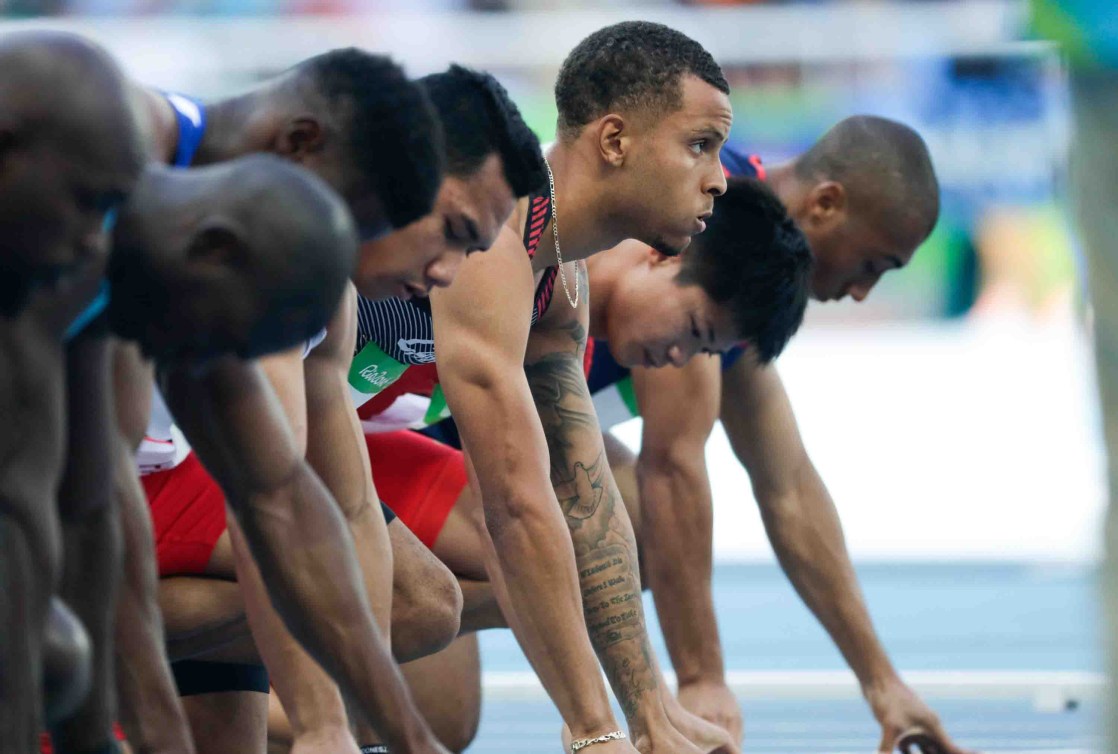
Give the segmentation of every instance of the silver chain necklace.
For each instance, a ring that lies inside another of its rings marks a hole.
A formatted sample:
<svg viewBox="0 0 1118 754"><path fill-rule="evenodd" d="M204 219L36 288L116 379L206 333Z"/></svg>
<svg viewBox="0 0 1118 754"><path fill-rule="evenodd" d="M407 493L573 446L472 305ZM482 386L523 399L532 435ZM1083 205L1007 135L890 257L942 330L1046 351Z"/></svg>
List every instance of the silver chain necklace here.
<svg viewBox="0 0 1118 754"><path fill-rule="evenodd" d="M553 174L549 162L545 159L549 181L552 215L553 233L556 257L562 284L568 301L571 307L577 309L579 297L579 270L576 261L575 272L575 285L576 291L573 298L570 293L561 254L558 228L556 195Z"/></svg>

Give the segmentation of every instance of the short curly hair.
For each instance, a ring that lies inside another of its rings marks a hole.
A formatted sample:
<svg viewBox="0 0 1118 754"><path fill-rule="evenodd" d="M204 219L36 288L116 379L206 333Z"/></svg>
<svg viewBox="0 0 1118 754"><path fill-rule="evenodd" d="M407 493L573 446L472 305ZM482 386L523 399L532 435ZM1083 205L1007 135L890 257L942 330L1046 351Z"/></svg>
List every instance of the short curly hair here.
<svg viewBox="0 0 1118 754"><path fill-rule="evenodd" d="M694 238L689 248L683 253L681 269L675 280L681 285L696 284L718 305L730 311L739 337L755 349L761 363L766 363L777 357L801 324L808 299L813 258L805 237L790 217L784 205L771 189L755 178L730 177L725 194L715 200L714 212L705 231Z"/></svg>
<svg viewBox="0 0 1118 754"><path fill-rule="evenodd" d="M434 106L444 126L447 173L461 177L472 175L491 154L497 153L502 159L504 174L515 196L524 196L542 187L546 181L546 170L538 138L523 120L520 112L502 85L490 74L452 65L447 71L428 75L419 80Z"/></svg>
<svg viewBox="0 0 1118 754"><path fill-rule="evenodd" d="M408 79L403 69L388 57L353 48L343 48L318 55L299 64L295 71L311 80L317 92L338 108L343 135L353 152L353 164L359 172L360 179L375 190L385 206L391 224L399 229L431 212L444 172L444 138L440 122L433 106L422 87Z"/></svg>
<svg viewBox="0 0 1118 754"><path fill-rule="evenodd" d="M662 24L642 21L629 21L606 27L590 35L573 49L562 65L555 86L559 135L573 135L584 125L616 108L677 109L683 104L680 80L684 75L694 75L724 93L729 93L729 86L719 65L700 44L683 34Z"/></svg>

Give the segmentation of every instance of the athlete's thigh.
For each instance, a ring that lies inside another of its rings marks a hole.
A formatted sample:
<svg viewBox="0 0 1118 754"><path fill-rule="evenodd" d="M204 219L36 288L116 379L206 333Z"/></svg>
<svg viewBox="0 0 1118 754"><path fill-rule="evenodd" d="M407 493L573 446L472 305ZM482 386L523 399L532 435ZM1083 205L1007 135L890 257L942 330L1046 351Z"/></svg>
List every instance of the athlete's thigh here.
<svg viewBox="0 0 1118 754"><path fill-rule="evenodd" d="M207 576L232 581L236 578L234 555L229 531L227 529L218 538L204 572Z"/></svg>
<svg viewBox="0 0 1118 754"><path fill-rule="evenodd" d="M439 740L452 752L461 752L472 742L477 732L481 709L481 670L477 634L470 634L458 638L447 648L433 655L401 665L401 669L409 685L414 701Z"/></svg>
<svg viewBox="0 0 1118 754"><path fill-rule="evenodd" d="M462 488L457 501L447 517L442 529L432 548L435 555L457 576L477 581L487 580L483 554L483 530L484 522L481 516L481 506L468 485Z"/></svg>
<svg viewBox="0 0 1118 754"><path fill-rule="evenodd" d="M183 704L195 741L199 742L199 751L208 754L254 754L266 751L267 734L269 694L251 691L233 691L181 697Z"/></svg>
<svg viewBox="0 0 1118 754"><path fill-rule="evenodd" d="M244 610L244 603L239 586L236 582L201 576L173 576L159 579L159 603L163 617L169 655L172 661L202 657L250 636Z"/></svg>

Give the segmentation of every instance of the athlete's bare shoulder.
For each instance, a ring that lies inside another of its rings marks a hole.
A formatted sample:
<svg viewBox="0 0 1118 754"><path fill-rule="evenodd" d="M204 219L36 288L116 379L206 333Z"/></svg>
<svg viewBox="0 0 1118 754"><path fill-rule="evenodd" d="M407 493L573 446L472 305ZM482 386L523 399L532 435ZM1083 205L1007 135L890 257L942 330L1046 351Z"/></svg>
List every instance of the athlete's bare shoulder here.
<svg viewBox="0 0 1118 754"><path fill-rule="evenodd" d="M133 83L130 86L130 95L149 159L167 164L172 160L177 142L177 121L172 107L165 97L156 90Z"/></svg>
<svg viewBox="0 0 1118 754"><path fill-rule="evenodd" d="M344 368L348 368L355 348L357 327L357 294L355 286L350 281L347 285L337 310L327 325L326 334L321 343L311 350L308 359L329 359L339 361Z"/></svg>
<svg viewBox="0 0 1118 754"><path fill-rule="evenodd" d="M530 213L530 196L518 198L515 208L505 226L512 231L517 239L523 239L526 234L525 232Z"/></svg>

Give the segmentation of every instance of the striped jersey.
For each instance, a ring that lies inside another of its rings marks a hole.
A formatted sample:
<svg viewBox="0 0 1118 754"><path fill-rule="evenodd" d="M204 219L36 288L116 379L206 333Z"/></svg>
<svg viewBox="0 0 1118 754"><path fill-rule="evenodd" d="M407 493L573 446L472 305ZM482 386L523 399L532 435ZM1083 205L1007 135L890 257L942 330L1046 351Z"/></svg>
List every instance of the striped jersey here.
<svg viewBox="0 0 1118 754"><path fill-rule="evenodd" d="M449 415L441 391L435 366L434 331L430 303L426 298L374 300L358 296L358 334L354 358L348 375L351 397L365 422L366 430L381 431L428 425ZM551 215L550 197L546 190L529 196L529 212L522 239L529 258L533 259ZM534 325L548 309L553 296L558 266L548 267L537 285L529 321Z"/></svg>

